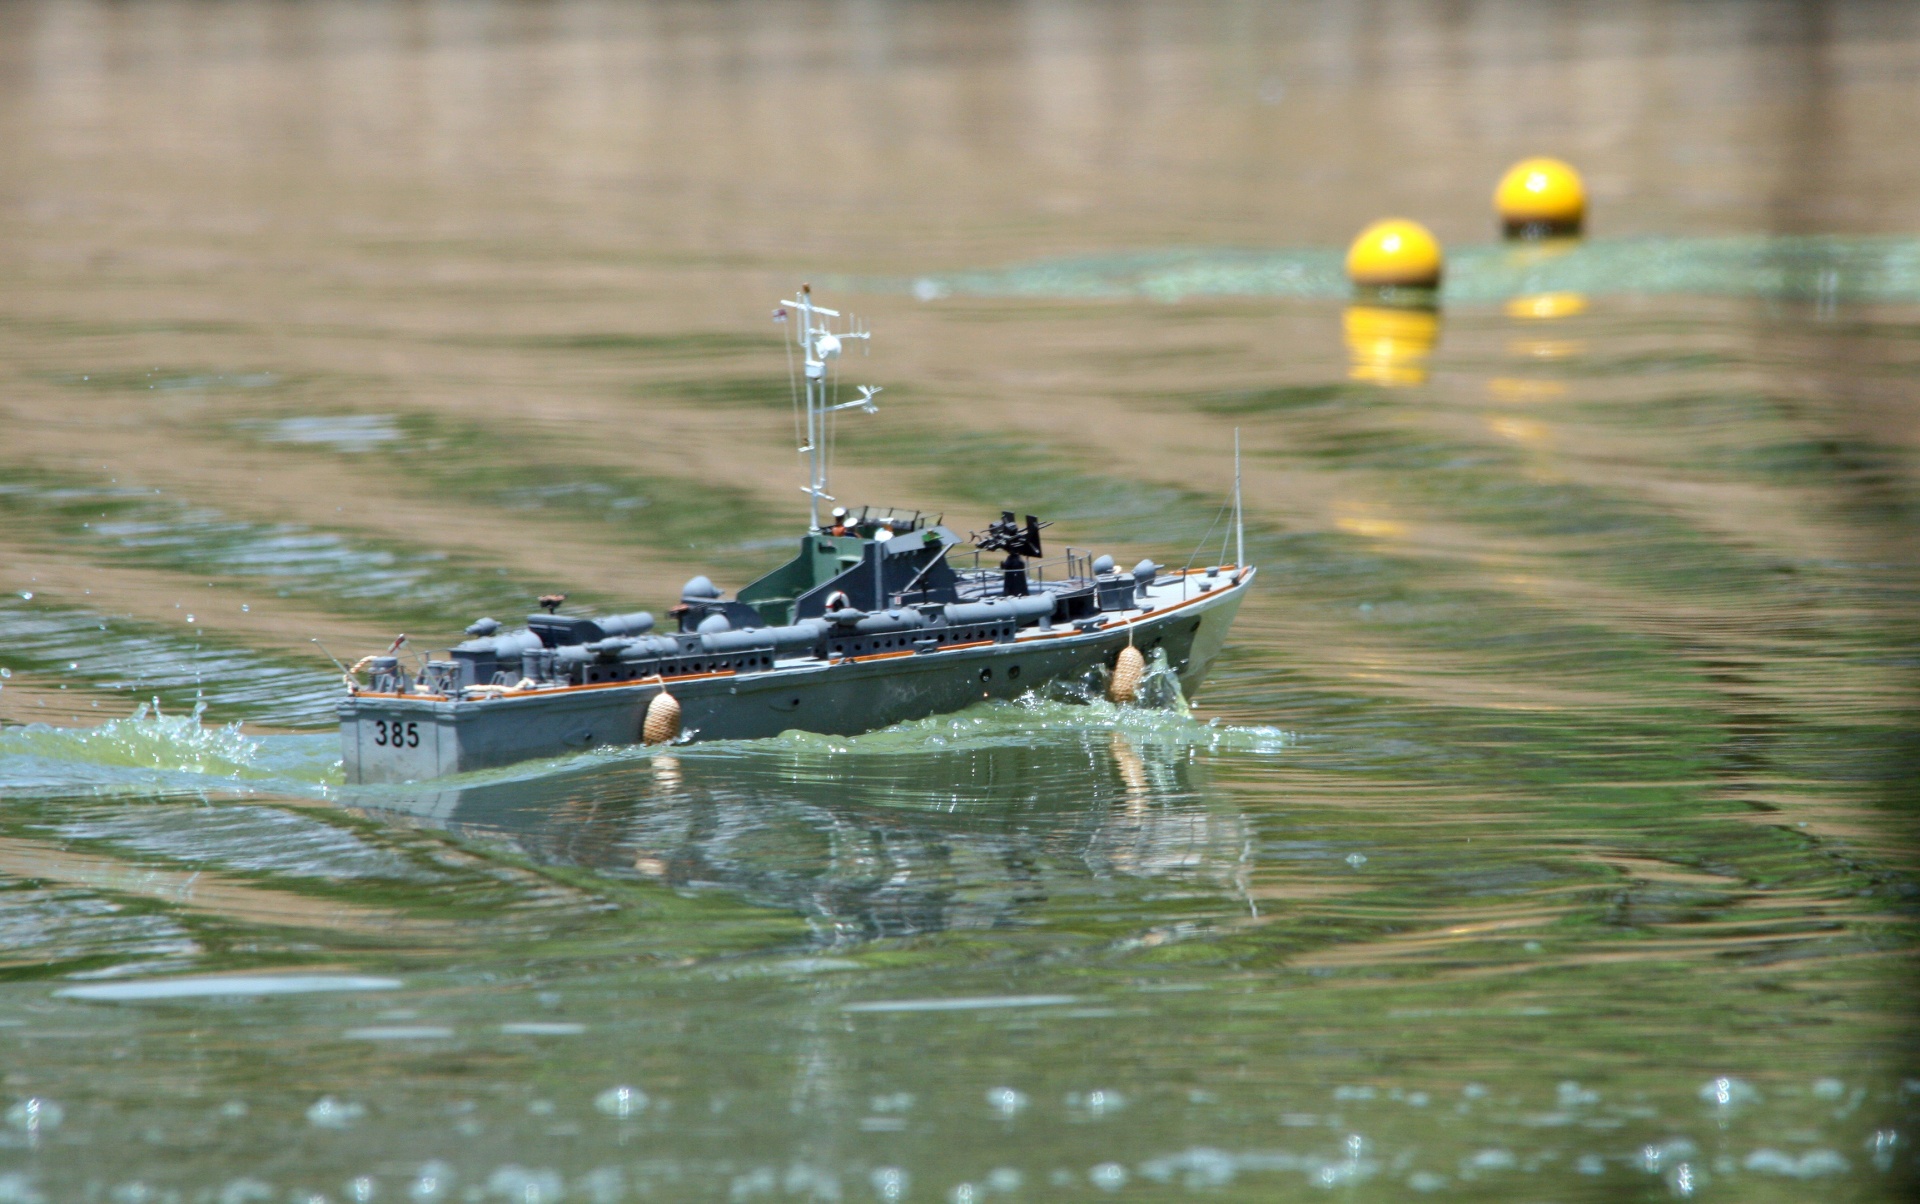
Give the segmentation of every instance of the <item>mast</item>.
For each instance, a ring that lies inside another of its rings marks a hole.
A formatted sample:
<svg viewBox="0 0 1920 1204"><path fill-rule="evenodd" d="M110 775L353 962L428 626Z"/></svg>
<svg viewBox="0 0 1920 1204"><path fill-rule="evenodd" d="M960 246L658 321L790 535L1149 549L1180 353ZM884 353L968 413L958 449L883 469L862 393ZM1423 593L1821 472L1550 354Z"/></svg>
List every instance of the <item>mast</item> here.
<svg viewBox="0 0 1920 1204"><path fill-rule="evenodd" d="M1237 570L1244 575L1247 566L1244 551L1244 520L1242 503L1241 480L1240 429L1235 427L1234 438L1234 483L1233 502L1235 533L1235 561Z"/></svg>
<svg viewBox="0 0 1920 1204"><path fill-rule="evenodd" d="M840 318L839 311L813 304L810 284L802 284L797 297L782 302L782 307L791 306L800 313L794 337L803 354L805 423L804 432L805 443L799 450L808 455L808 483L802 488L809 496L809 522L811 532L821 531L819 500L835 500L827 491L829 464L829 414L856 406L871 414L878 410L871 398L881 390L877 387L857 386L861 396L856 400L836 405L830 402L826 362L840 356L845 339L870 340L870 332L849 323L845 329L835 332L827 319ZM787 309L776 309L775 321L786 321Z"/></svg>
<svg viewBox="0 0 1920 1204"><path fill-rule="evenodd" d="M816 360L813 347L814 313L809 285L803 285L799 294L801 313L800 329L805 356L805 376L803 384L806 403L806 446L810 456L807 491L809 495L810 531L819 531L818 501L821 490L821 441L816 430L818 408L816 402L815 391L823 376L824 363Z"/></svg>

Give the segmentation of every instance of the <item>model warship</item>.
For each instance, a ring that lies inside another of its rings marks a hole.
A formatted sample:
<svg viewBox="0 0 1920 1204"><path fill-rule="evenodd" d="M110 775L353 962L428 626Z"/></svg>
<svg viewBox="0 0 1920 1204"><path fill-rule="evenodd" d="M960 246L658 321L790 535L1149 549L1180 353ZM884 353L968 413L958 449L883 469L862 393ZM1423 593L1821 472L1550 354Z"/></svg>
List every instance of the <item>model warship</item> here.
<svg viewBox="0 0 1920 1204"><path fill-rule="evenodd" d="M777 321L791 321L802 367L795 395L804 425L809 524L792 559L728 597L705 576L692 577L669 612L678 630L660 633L648 612L586 617L558 613L565 597L549 595L519 629L483 617L444 658L403 665L399 644L348 669L340 712L344 773L354 784L421 780L607 745L750 739L796 730L853 735L994 699L1011 699L1051 682L1076 683L1121 702L1133 701L1149 659L1160 660L1190 696L1211 667L1254 572L1244 559L1237 448L1231 502L1234 563L1171 570L1143 559L1126 572L1109 556L1070 549L1048 561L1039 518L1007 512L974 537L967 562L953 554L966 543L936 517L891 509L840 507L826 490L835 414L854 407L873 413L877 389L861 386L856 400L838 401L832 369L849 341L869 338L803 289L774 312Z"/></svg>

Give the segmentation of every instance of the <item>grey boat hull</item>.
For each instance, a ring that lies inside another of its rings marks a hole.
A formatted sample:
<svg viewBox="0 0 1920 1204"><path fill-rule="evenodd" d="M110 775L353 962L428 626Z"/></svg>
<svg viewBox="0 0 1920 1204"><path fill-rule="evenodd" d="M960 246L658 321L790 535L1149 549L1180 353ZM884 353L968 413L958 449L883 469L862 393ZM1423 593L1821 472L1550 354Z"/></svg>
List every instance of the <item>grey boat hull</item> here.
<svg viewBox="0 0 1920 1204"><path fill-rule="evenodd" d="M852 736L902 722L959 710L985 699L1013 699L1052 680L1074 680L1111 665L1130 641L1146 652L1162 651L1189 697L1198 689L1218 655L1253 575L1250 570L1240 580L1158 612L1085 632L1028 635L1008 642L842 660L789 662L758 672L534 691L470 700L359 693L349 695L339 706L344 774L354 784L420 781L604 746L638 743L648 703L664 688L681 704L684 741L758 739L793 730Z"/></svg>

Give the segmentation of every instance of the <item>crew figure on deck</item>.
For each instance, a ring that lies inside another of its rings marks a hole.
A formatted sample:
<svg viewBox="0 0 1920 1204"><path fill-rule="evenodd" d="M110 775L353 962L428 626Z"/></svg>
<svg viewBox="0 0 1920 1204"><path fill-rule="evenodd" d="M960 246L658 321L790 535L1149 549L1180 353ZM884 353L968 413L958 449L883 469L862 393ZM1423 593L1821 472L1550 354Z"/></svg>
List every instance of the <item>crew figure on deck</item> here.
<svg viewBox="0 0 1920 1204"><path fill-rule="evenodd" d="M1013 552L1004 559L1000 567L1003 573L1003 594L1010 597L1027 596L1029 592L1026 563L1022 556L1017 552Z"/></svg>

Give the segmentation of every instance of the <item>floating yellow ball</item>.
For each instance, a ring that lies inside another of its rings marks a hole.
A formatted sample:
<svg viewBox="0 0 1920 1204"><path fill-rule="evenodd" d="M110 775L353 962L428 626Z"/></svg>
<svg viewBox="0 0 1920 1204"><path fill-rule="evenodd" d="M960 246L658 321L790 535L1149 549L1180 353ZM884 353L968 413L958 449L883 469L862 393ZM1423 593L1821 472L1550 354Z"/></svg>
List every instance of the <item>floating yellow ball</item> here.
<svg viewBox="0 0 1920 1204"><path fill-rule="evenodd" d="M1585 218L1586 200L1584 184L1578 172L1565 162L1550 158L1531 158L1514 165L1501 179L1494 194L1495 206L1507 237L1530 238L1568 236L1580 233Z"/></svg>
<svg viewBox="0 0 1920 1204"><path fill-rule="evenodd" d="M1376 222L1363 230L1350 247L1346 261L1347 274L1355 285L1368 288L1389 288L1393 287L1434 288L1439 284L1444 261L1442 249L1431 233L1419 223L1402 219L1389 219Z"/></svg>

